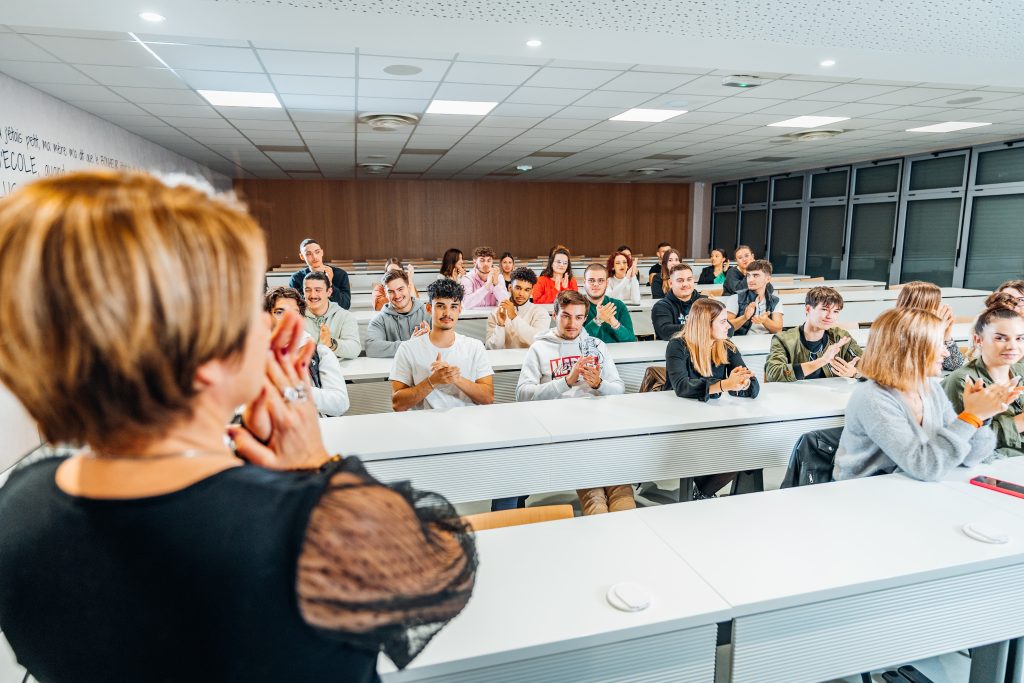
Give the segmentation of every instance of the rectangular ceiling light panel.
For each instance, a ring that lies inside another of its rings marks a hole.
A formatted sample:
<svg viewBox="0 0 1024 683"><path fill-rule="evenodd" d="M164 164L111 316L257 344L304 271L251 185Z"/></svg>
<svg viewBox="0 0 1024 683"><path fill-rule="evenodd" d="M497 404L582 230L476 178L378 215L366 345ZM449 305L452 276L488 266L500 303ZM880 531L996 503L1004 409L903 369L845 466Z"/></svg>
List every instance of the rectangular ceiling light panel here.
<svg viewBox="0 0 1024 683"><path fill-rule="evenodd" d="M454 100L433 100L427 108L427 113L440 114L468 115L481 116L487 115L498 103L494 102L462 101Z"/></svg>
<svg viewBox="0 0 1024 683"><path fill-rule="evenodd" d="M211 104L215 106L234 107L248 107L281 108L281 104L274 93L204 90L196 91Z"/></svg>
<svg viewBox="0 0 1024 683"><path fill-rule="evenodd" d="M907 129L907 132L936 133L952 132L967 129L991 125L991 123L979 122L944 122L927 126Z"/></svg>
<svg viewBox="0 0 1024 683"><path fill-rule="evenodd" d="M647 122L656 123L660 123L688 112L684 110L652 109L634 108L623 113L612 117L608 120L617 121Z"/></svg>
<svg viewBox="0 0 1024 683"><path fill-rule="evenodd" d="M766 124L771 127L808 128L812 128L844 121L849 119L849 117L806 116L801 116L770 124Z"/></svg>

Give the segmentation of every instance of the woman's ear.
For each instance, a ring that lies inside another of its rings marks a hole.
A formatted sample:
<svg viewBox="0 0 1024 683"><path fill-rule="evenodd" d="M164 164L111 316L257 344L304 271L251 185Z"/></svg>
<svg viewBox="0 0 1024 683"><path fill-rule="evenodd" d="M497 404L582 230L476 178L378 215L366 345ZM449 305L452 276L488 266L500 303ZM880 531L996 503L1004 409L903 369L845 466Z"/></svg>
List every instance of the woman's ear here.
<svg viewBox="0 0 1024 683"><path fill-rule="evenodd" d="M215 359L202 364L197 368L194 381L194 386L198 391L202 391L212 386L216 386L224 382L227 376L227 370L224 359Z"/></svg>

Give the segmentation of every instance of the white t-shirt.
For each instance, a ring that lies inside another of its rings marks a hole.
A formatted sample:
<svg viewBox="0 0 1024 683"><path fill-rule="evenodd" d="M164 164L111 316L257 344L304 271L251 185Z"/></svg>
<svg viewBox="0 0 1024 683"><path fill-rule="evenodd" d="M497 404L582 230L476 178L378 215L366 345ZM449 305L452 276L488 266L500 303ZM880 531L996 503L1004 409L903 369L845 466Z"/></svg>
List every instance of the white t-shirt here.
<svg viewBox="0 0 1024 683"><path fill-rule="evenodd" d="M748 334L757 335L766 335L771 334L765 326L755 323L751 323L751 328ZM753 314L759 315L765 312L765 305L769 302L766 296L764 301L758 301ZM783 309L782 299L780 298L772 313L780 313L784 319L785 312Z"/></svg>
<svg viewBox="0 0 1024 683"><path fill-rule="evenodd" d="M494 374L488 360L483 343L479 340L456 333L455 343L449 348L434 347L427 334L412 338L400 345L394 359L389 379L412 387L427 379L431 373L431 367L440 352L443 361L459 367L462 376L472 382ZM435 409L473 405L473 401L464 392L452 385L440 385L429 393L423 401L411 409Z"/></svg>

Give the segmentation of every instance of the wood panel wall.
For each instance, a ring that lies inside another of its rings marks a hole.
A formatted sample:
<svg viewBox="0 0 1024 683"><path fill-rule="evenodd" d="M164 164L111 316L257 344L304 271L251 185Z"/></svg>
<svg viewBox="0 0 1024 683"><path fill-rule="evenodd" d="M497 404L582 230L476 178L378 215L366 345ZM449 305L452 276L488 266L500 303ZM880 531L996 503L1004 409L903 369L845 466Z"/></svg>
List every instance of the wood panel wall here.
<svg viewBox="0 0 1024 683"><path fill-rule="evenodd" d="M575 253L595 254L608 253L620 244L629 244L636 252L653 253L659 241L669 241L685 254L690 238L690 184L612 184L522 183L494 181L425 181L235 180L235 188L267 232L270 264L297 262L299 241L313 235L320 240L328 259L439 258L448 247L457 247L467 254L480 244L528 258L547 253L552 244L563 243Z"/></svg>

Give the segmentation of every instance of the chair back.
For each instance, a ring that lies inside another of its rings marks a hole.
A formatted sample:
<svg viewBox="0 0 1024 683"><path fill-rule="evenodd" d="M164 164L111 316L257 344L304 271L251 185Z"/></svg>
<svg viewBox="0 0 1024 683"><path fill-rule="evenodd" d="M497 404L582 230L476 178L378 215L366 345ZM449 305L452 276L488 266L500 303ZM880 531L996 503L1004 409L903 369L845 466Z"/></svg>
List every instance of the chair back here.
<svg viewBox="0 0 1024 683"><path fill-rule="evenodd" d="M667 381L667 371L665 366L649 366L645 371L639 387L639 393L662 391Z"/></svg>
<svg viewBox="0 0 1024 683"><path fill-rule="evenodd" d="M834 461L843 427L832 428L812 431L804 434L797 441L793 449L786 474L781 487L785 488L823 483L832 481Z"/></svg>
<svg viewBox="0 0 1024 683"><path fill-rule="evenodd" d="M574 518L573 506L566 504L558 505L540 506L488 512L464 516L463 520L476 532L492 529L564 519Z"/></svg>

